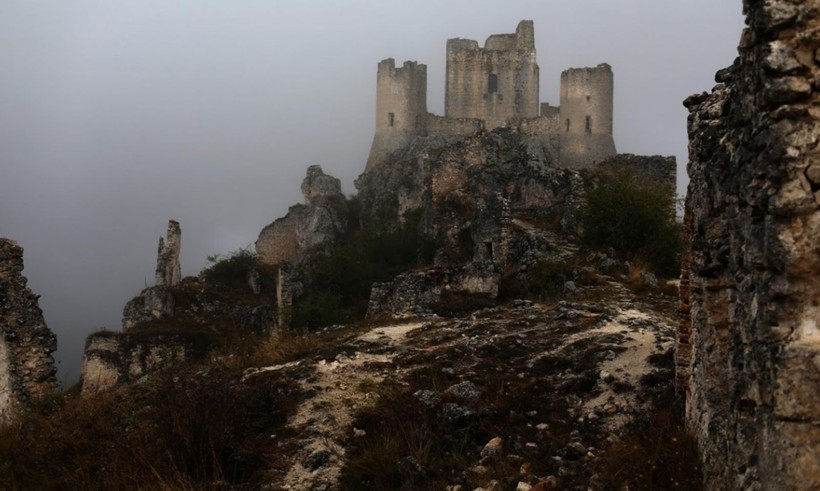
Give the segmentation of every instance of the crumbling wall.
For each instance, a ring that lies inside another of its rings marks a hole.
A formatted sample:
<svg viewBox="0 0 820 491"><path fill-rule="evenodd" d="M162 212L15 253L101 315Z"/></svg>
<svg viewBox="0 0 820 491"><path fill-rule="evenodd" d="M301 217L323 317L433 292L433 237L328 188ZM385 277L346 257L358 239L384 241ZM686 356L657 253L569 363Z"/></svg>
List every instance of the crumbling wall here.
<svg viewBox="0 0 820 491"><path fill-rule="evenodd" d="M674 191L676 186L677 172L677 165L675 156L642 156L630 154L618 154L594 165L596 170L609 173L618 173L625 172L631 174L640 182L651 185L661 185L669 187Z"/></svg>
<svg viewBox="0 0 820 491"><path fill-rule="evenodd" d="M0 421L14 416L20 406L41 397L56 388L56 368L52 355L56 348L56 337L47 327L38 304L38 297L26 285L27 281L23 274L23 248L10 240L0 238Z"/></svg>
<svg viewBox="0 0 820 491"><path fill-rule="evenodd" d="M308 167L307 174L301 185L305 203L291 207L286 216L278 219L263 229L256 242L256 250L262 263L273 265L292 260L310 248L331 242L337 238L347 227L347 204L339 179L324 174L320 166L315 165Z"/></svg>
<svg viewBox="0 0 820 491"><path fill-rule="evenodd" d="M167 229L166 238L160 237L159 241L155 282L156 286L172 286L177 284L181 279L181 269L179 259L181 244L181 232L179 223L173 220L169 220Z"/></svg>
<svg viewBox="0 0 820 491"><path fill-rule="evenodd" d="M142 381L153 374L180 364L203 358L212 344L201 333L179 334L158 334L144 333L124 334L112 332L100 332L87 337L81 375L81 394L87 396L120 385Z"/></svg>
<svg viewBox="0 0 820 491"><path fill-rule="evenodd" d="M683 269L689 272L692 362L681 375L687 382L687 421L700 445L708 489L820 489L820 239L820 128L819 85L820 11L816 2L789 0L748 1L743 2L748 26L742 36L738 58L731 68L718 72L718 84L712 92L688 98L690 143L689 184L686 212L689 258Z"/></svg>

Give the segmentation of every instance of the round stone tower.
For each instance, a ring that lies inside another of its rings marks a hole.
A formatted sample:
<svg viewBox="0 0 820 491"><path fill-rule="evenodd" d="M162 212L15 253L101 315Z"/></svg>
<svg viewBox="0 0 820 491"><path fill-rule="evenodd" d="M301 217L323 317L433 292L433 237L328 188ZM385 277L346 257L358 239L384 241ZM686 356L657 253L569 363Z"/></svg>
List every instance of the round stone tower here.
<svg viewBox="0 0 820 491"><path fill-rule="evenodd" d="M613 74L609 64L601 64L593 68L575 68L564 71L561 76L560 107L560 121L561 143L560 156L561 164L568 167L591 167L596 163L616 153L612 134L613 122Z"/></svg>
<svg viewBox="0 0 820 491"><path fill-rule="evenodd" d="M426 96L427 82L426 65L407 60L401 68L396 68L394 59L390 58L379 63L377 81L376 129L366 169L369 170L380 162L389 153L405 145L415 136L426 134L426 119L427 115Z"/></svg>

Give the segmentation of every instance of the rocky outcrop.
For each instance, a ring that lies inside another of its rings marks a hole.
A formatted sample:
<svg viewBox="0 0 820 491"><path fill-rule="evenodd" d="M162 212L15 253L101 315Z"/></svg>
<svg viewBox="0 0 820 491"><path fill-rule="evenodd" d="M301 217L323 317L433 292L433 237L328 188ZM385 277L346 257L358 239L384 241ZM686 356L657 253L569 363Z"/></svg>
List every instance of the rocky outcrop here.
<svg viewBox="0 0 820 491"><path fill-rule="evenodd" d="M38 304L38 297L26 285L27 281L23 274L23 248L10 240L0 238L0 421L14 416L21 406L56 389L56 369L52 354L56 349L56 337L47 327Z"/></svg>
<svg viewBox="0 0 820 491"><path fill-rule="evenodd" d="M820 265L820 170L818 146L820 139L820 55L820 11L816 3L793 0L745 1L744 5L748 27L743 33L736 63L717 74L718 85L711 93L692 96L685 102L689 110L690 155L686 226L689 239L689 303L692 359L682 376L688 381L687 420L700 445L708 489L820 489Z"/></svg>
<svg viewBox="0 0 820 491"><path fill-rule="evenodd" d="M465 310L473 310L495 304L501 270L495 262L473 263L462 268L434 268L420 272L410 272L399 275L391 282L373 284L366 318L373 319L388 319L430 315L437 313Z"/></svg>
<svg viewBox="0 0 820 491"><path fill-rule="evenodd" d="M283 261L292 261L308 249L333 242L347 227L348 213L347 204L339 179L324 174L320 166L314 165L308 168L307 175L302 184L304 203L292 206L286 216L278 219L263 229L256 242L256 250L262 263L275 265Z"/></svg>
<svg viewBox="0 0 820 491"><path fill-rule="evenodd" d="M207 337L199 333L155 335L137 334L124 334L105 331L90 335L87 339L84 353L81 377L82 396L88 396L100 391L119 385L143 381L152 374L179 364L203 358L211 345Z"/></svg>
<svg viewBox="0 0 820 491"><path fill-rule="evenodd" d="M160 237L159 241L156 273L155 278L155 282L157 286L172 286L177 284L181 279L181 269L179 259L181 244L181 232L179 223L169 219L166 238Z"/></svg>
<svg viewBox="0 0 820 491"><path fill-rule="evenodd" d="M513 217L529 217L558 230L571 233L577 229L577 211L583 196L583 181L578 171L554 167L552 159L532 138L513 129L502 128L454 141L437 137L418 138L409 146L394 153L380 165L360 176L356 182L364 222L386 221L393 223L403 219L407 213L415 210L422 213L423 233L441 244L435 263L443 266L493 259L503 263L516 260L507 255L509 226Z"/></svg>
<svg viewBox="0 0 820 491"><path fill-rule="evenodd" d="M138 296L127 302L123 310L122 327L125 332L140 324L169 318L174 315L174 298L169 288L162 286L156 286L144 289Z"/></svg>

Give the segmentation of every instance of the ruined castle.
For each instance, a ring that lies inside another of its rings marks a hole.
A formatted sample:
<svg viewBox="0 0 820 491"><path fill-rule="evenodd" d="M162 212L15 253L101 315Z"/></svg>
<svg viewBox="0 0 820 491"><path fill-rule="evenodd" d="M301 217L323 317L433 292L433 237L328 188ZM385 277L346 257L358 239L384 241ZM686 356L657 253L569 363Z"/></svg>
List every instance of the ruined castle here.
<svg viewBox="0 0 820 491"><path fill-rule="evenodd" d="M536 58L533 21L525 20L519 23L514 34L496 34L489 37L482 48L473 40L455 38L447 41L445 113L443 117L427 112L427 80L426 65L407 60L399 69L391 57L378 64L376 122L376 129L366 169L371 170L392 152L409 144L414 138L427 136L462 137L484 130L509 127L536 138L560 166L575 168L588 167L616 154L612 131L613 101L613 74L610 65L601 64L593 68L575 68L564 71L561 76L560 108L539 101L539 69Z"/></svg>

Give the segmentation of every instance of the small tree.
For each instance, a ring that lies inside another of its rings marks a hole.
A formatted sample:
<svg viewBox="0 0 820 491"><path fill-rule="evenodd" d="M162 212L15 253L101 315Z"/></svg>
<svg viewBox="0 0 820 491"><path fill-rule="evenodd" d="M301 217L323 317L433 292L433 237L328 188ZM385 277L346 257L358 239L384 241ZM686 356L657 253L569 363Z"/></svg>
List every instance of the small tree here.
<svg viewBox="0 0 820 491"><path fill-rule="evenodd" d="M682 249L681 226L675 219L675 194L671 186L641 182L629 173L599 175L597 184L587 190L585 204L580 213L583 230L581 240L583 245L594 248L611 247L629 259L644 261L661 274L668 277L676 276L680 269L680 253Z"/></svg>

